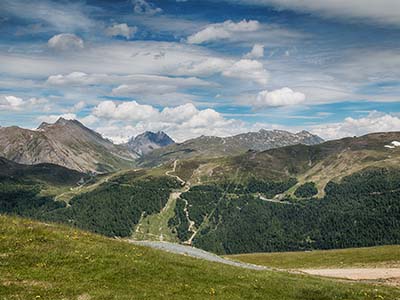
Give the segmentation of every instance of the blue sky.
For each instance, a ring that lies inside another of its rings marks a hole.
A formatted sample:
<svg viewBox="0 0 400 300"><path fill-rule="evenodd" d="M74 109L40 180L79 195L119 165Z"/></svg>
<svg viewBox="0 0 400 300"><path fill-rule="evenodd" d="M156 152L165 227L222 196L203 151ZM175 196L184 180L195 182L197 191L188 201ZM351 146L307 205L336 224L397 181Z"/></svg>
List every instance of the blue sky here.
<svg viewBox="0 0 400 300"><path fill-rule="evenodd" d="M42 121L53 122L59 117L75 118L118 143L145 130L163 130L179 141L205 134L223 136L262 129L286 129L294 132L306 129L328 139L377 131L400 130L400 3L395 0L369 1L367 6L363 0L302 0L201 0L56 1L44 0L33 1L2 0L0 6L0 126L17 125L28 128L36 128Z"/></svg>

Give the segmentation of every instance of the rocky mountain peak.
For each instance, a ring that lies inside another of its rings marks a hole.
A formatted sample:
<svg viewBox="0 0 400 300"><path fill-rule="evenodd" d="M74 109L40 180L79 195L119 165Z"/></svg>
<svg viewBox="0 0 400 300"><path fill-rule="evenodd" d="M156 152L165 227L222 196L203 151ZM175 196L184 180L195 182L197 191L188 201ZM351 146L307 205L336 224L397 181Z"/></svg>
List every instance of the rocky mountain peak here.
<svg viewBox="0 0 400 300"><path fill-rule="evenodd" d="M143 133L131 138L127 144L130 150L137 152L140 156L148 153L155 149L167 146L175 143L165 132L161 131L155 132L147 131Z"/></svg>
<svg viewBox="0 0 400 300"><path fill-rule="evenodd" d="M69 168L85 172L89 171L94 172L106 172L115 170L127 166L131 166L138 155L131 152L125 147L119 146L104 138L98 133L86 127L77 120L68 120L64 118L60 118L54 123L49 123L45 122L41 123L37 130L32 130L15 127L2 128L0 131L0 155L18 163L28 164L49 163L57 164Z"/></svg>

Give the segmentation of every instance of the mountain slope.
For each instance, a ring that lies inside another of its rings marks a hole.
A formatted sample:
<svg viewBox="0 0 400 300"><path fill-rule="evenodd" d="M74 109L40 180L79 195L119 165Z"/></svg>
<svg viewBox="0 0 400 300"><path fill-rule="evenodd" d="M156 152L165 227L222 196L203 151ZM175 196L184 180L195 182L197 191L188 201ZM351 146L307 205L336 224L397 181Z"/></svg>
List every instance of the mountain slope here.
<svg viewBox="0 0 400 300"><path fill-rule="evenodd" d="M0 182L11 180L18 182L22 182L41 183L51 185L73 186L84 180L88 177L86 174L60 166L52 164L47 164L25 165L16 163L8 160L0 156Z"/></svg>
<svg viewBox="0 0 400 300"><path fill-rule="evenodd" d="M130 139L126 145L132 151L137 153L141 156L147 154L155 149L161 148L175 143L167 134L161 131L155 132L157 133L147 131L135 137Z"/></svg>
<svg viewBox="0 0 400 300"><path fill-rule="evenodd" d="M196 157L209 158L236 155L240 154L249 150L263 151L269 149L298 144L314 145L323 142L321 138L304 131L294 134L286 131L278 130L269 131L265 130L261 130L257 132L251 132L228 137L203 136L183 142L179 144L175 144L159 149L153 151L147 155L144 155L138 162L144 166L153 166L165 162L177 159L186 159Z"/></svg>
<svg viewBox="0 0 400 300"><path fill-rule="evenodd" d="M53 224L46 224L13 217L0 216L0 228L2 228L2 241L0 245L0 299L90 299L107 300L116 299L120 300L137 299L227 299L231 300L246 299L301 300L309 299L318 300L339 300L352 299L356 300L393 299L400 297L399 289L382 286L342 282L314 277L280 272L248 270L173 254L102 237L75 229Z"/></svg>
<svg viewBox="0 0 400 300"><path fill-rule="evenodd" d="M66 120L61 118L53 124L42 123L37 130L32 130L15 127L0 127L0 155L8 159L19 163L28 164L51 163L84 172L92 171L97 172L105 172L128 167L133 165L133 161L137 156L124 147L115 145L110 141L105 139L99 134L87 128L79 122L75 120Z"/></svg>
<svg viewBox="0 0 400 300"><path fill-rule="evenodd" d="M400 165L400 147L392 146L392 142L400 141L400 132L388 132L386 133L374 133L359 137L339 139L314 145L293 145L259 152L251 151L236 156L213 159L203 159L180 160L176 169L176 174L195 184L199 182L245 181L252 177L264 180L286 180L290 178L296 178L299 182L297 186L311 180L316 183L319 192L318 196L322 197L324 188L329 181L337 180L369 167L395 167Z"/></svg>

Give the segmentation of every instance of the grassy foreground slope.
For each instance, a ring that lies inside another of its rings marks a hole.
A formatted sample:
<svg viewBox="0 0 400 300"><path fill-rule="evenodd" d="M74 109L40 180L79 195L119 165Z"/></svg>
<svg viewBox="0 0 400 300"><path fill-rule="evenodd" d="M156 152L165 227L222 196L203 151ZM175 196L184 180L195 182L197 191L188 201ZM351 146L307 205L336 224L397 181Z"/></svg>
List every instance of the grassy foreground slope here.
<svg viewBox="0 0 400 300"><path fill-rule="evenodd" d="M262 271L251 271L171 254L147 248L136 246L67 227L45 224L19 218L0 216L0 299L77 299L81 300L96 299L246 299L297 299L319 300L338 299L395 299L400 297L400 290L387 287L337 282L331 280L283 273Z"/></svg>
<svg viewBox="0 0 400 300"><path fill-rule="evenodd" d="M386 267L391 268L396 267L400 267L400 245L383 246L362 248L355 248L335 250L323 250L307 252L292 252L270 253L258 253L231 255L226 257L249 263L268 266L272 267L289 269L318 268L345 268L349 267L360 268L373 268Z"/></svg>

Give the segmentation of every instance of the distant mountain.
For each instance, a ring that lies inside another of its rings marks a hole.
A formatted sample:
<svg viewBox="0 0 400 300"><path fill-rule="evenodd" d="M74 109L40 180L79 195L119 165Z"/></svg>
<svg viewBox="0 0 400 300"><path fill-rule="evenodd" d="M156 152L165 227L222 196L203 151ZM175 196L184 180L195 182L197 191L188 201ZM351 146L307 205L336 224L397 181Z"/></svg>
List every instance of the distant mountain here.
<svg viewBox="0 0 400 300"><path fill-rule="evenodd" d="M139 154L139 155L143 155L147 154L155 149L161 148L175 143L167 134L161 131L155 132L146 131L146 132L131 138L126 145L130 150L135 152Z"/></svg>
<svg viewBox="0 0 400 300"><path fill-rule="evenodd" d="M228 137L202 136L177 144L173 144L153 151L145 155L139 159L139 163L145 166L153 166L165 162L179 158L203 157L207 158L236 155L243 153L249 150L264 151L270 149L297 144L314 145L323 142L323 139L306 131L302 131L294 134L287 131L279 130L274 130L270 131L261 129L259 132L250 132Z"/></svg>
<svg viewBox="0 0 400 300"><path fill-rule="evenodd" d="M132 166L137 155L129 151L126 147L115 145L110 141L104 138L99 134L75 120L67 120L60 117L54 124L42 123L37 130L24 129L16 126L0 128L0 155L12 161L24 164L29 164L50 163L55 164L83 172L93 171L102 173Z"/></svg>

